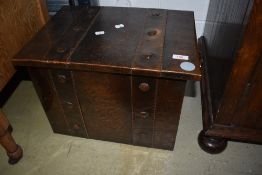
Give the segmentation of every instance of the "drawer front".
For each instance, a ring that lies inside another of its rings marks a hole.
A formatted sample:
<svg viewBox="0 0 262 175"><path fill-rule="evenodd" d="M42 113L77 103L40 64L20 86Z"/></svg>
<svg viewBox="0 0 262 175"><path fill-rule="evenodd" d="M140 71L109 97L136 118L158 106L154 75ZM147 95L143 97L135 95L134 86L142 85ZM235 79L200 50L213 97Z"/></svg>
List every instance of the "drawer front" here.
<svg viewBox="0 0 262 175"><path fill-rule="evenodd" d="M89 136L89 138L109 141L132 144L132 140L131 135L132 135L131 104L130 94L131 88L131 76L109 74L103 73L88 72L74 71L73 75L75 82L77 95L79 99L80 104Z"/></svg>
<svg viewBox="0 0 262 175"><path fill-rule="evenodd" d="M153 147L157 148L166 149L172 150L174 148L175 140L179 122L182 105L184 94L185 89L186 81L162 79L158 79L158 88L155 113Z"/></svg>
<svg viewBox="0 0 262 175"><path fill-rule="evenodd" d="M82 137L88 137L87 134L82 114L80 108L78 100L75 94L75 90L70 71L60 70L52 70L51 74L55 87L55 91L56 89L61 104L63 108L64 114L65 117L69 125L71 135Z"/></svg>
<svg viewBox="0 0 262 175"><path fill-rule="evenodd" d="M60 104L60 101L57 94L53 83L51 79L51 76L49 70L45 69L32 68L28 69L29 73L34 85L36 91L42 104L47 116L51 126L54 132L62 134L70 134L68 122L66 121L62 107Z"/></svg>
<svg viewBox="0 0 262 175"><path fill-rule="evenodd" d="M151 147L152 145L153 134L154 118L155 113L154 112L155 105L156 83L157 80L152 78L138 77L134 76L133 78L132 76L132 97L133 119L133 144L136 145L146 146Z"/></svg>

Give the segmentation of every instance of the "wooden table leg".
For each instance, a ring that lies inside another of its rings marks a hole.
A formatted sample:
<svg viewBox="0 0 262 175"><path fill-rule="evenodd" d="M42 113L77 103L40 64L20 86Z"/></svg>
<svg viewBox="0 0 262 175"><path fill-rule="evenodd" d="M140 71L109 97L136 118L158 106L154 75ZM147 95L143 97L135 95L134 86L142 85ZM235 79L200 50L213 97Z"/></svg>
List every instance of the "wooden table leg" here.
<svg viewBox="0 0 262 175"><path fill-rule="evenodd" d="M5 149L9 158L9 161L7 161L11 164L14 164L18 162L21 159L23 155L23 151L19 145L17 145L13 138L11 134L12 127L10 125L7 119L1 110L0 111L0 143Z"/></svg>

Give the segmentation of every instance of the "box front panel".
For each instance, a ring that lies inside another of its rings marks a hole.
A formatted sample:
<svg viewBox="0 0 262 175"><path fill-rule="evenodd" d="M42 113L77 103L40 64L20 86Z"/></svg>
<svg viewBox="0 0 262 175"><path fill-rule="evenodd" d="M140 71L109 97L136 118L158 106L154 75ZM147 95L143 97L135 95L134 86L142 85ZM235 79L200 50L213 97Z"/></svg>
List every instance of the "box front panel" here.
<svg viewBox="0 0 262 175"><path fill-rule="evenodd" d="M172 150L174 147L176 135L178 127L179 121L182 105L184 94L186 81L162 79L158 79L158 87L156 105L155 113L154 132L154 136L153 147L157 148L166 149Z"/></svg>
<svg viewBox="0 0 262 175"><path fill-rule="evenodd" d="M52 80L54 83L56 92L57 92L60 103L63 108L64 114L65 117L68 122L68 123L70 130L70 134L74 136L84 137L88 137L87 134L85 126L81 112L77 97L76 97L74 85L72 81L71 75L71 71L63 70L51 70Z"/></svg>
<svg viewBox="0 0 262 175"><path fill-rule="evenodd" d="M132 78L132 97L133 119L133 144L136 145L152 147L153 131L154 119L155 115L154 111L155 107L156 81L156 79L152 78L139 77L135 76L133 77Z"/></svg>
<svg viewBox="0 0 262 175"><path fill-rule="evenodd" d="M111 74L79 71L50 70L38 69L30 69L30 73L38 94L46 112L51 125L54 131L58 133L108 141L165 149L172 150L174 146L183 99L186 81L162 79L158 79L146 77Z"/></svg>
<svg viewBox="0 0 262 175"><path fill-rule="evenodd" d="M68 123L65 118L64 115L63 109L62 107L53 83L51 79L50 71L46 69L33 68L29 68L28 70L31 78L33 82L35 88L41 102L46 113L47 117L54 132L69 135L70 133Z"/></svg>
<svg viewBox="0 0 262 175"><path fill-rule="evenodd" d="M80 105L88 132L89 138L109 141L132 144L132 139L131 137L132 133L132 115L130 94L131 82L130 76L122 75L111 74L90 72L74 71L73 76L75 82L76 90Z"/></svg>

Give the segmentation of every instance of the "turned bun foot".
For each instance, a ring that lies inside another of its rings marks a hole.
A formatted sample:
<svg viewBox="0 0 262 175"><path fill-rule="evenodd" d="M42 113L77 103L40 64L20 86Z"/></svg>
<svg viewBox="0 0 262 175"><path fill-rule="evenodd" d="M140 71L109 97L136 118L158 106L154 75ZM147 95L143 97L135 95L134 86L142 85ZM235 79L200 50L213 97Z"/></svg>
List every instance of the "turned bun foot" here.
<svg viewBox="0 0 262 175"><path fill-rule="evenodd" d="M18 162L22 157L23 156L23 152L22 148L18 145L16 143L14 139L11 134L11 133L13 129L11 125L9 123L7 119L0 109L0 145L5 149L7 154L9 158L9 164L14 164Z"/></svg>
<svg viewBox="0 0 262 175"><path fill-rule="evenodd" d="M11 164L16 164L23 156L23 151L22 149L18 144L17 147L16 151L11 153L7 152L7 156L9 157L8 163Z"/></svg>
<svg viewBox="0 0 262 175"><path fill-rule="evenodd" d="M224 151L227 145L227 140L223 139L224 138L220 138L214 137L206 136L204 131L202 130L199 134L198 139L199 147L200 145L201 149L208 153L212 154L216 154L220 153Z"/></svg>

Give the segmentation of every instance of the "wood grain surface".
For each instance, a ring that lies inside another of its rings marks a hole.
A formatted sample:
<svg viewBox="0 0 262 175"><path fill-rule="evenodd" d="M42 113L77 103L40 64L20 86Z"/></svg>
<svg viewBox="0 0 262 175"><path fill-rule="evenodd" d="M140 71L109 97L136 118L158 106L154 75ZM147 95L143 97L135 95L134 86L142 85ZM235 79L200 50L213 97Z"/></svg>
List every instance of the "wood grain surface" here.
<svg viewBox="0 0 262 175"><path fill-rule="evenodd" d="M37 33L46 22L48 20L48 16L47 11L44 0L29 0L31 1L25 0L9 0L5 1L0 1L0 23L1 21L0 30L0 90L5 86L8 81L12 76L14 74L15 70L11 62L11 58L33 37L35 33Z"/></svg>
<svg viewBox="0 0 262 175"><path fill-rule="evenodd" d="M220 138L238 140L249 142L262 143L262 122L261 118L262 112L262 95L261 91L262 87L262 59L261 55L262 45L262 0L238 1L217 1L210 3L210 8L214 9L218 6L225 6L228 4L228 9L218 9L214 11L210 10L212 19L221 20L219 21L214 21L222 24L213 23L212 28L208 23L204 35L206 42L206 52L205 49L205 43L201 38L200 45L202 49L201 53L203 60L203 73L204 77L201 82L202 101L204 132L204 136L215 138ZM222 48L226 47L226 49L216 48L218 43ZM223 13L219 10L227 10ZM219 15L233 14L228 16Z"/></svg>
<svg viewBox="0 0 262 175"><path fill-rule="evenodd" d="M185 88L186 80L197 80L201 79L200 64L196 42L194 16L192 12L163 10L159 9L128 8L110 7L84 7L63 7L49 22L15 57L12 61L18 66L25 66L30 67L30 71L35 86L48 116L50 122L55 132L101 140L172 150L174 146ZM181 60L172 59L172 54L189 55L189 62L195 63L195 70L191 71L183 70L180 66ZM115 24L124 24L123 28L116 29ZM94 35L98 31L105 31L104 35Z"/></svg>
<svg viewBox="0 0 262 175"><path fill-rule="evenodd" d="M219 105L220 106L221 99L224 95L226 84L230 75L233 65L235 59L235 55L240 44L241 36L242 38L245 22L245 18L248 18L249 7L251 2L250 0L234 0L230 1L224 0L214 0L210 2L207 18L207 21L205 25L204 33L205 41L208 53L207 66L208 75L210 80L216 80L214 81L210 81L210 92L212 100L212 109L215 114L218 110Z"/></svg>
<svg viewBox="0 0 262 175"><path fill-rule="evenodd" d="M55 88L54 82L52 80L50 70L46 69L42 69L30 68L28 70L32 80L34 84L34 87L42 104L49 121L54 132L64 134L71 135L69 124L69 123L64 115L63 107L62 106L59 100L58 94Z"/></svg>
<svg viewBox="0 0 262 175"><path fill-rule="evenodd" d="M132 144L132 116L130 100L130 94L131 84L130 76L105 74L104 73L86 72L74 71L73 74L75 82L75 86L77 94L80 104L87 129L88 134L89 138L124 143Z"/></svg>
<svg viewBox="0 0 262 175"><path fill-rule="evenodd" d="M63 7L50 21L40 33L17 55L13 58L13 63L18 66L28 66L47 67L77 70L87 70L101 72L129 74L130 75L141 75L177 79L185 79L200 80L201 76L199 57L197 49L194 20L194 16L192 12L154 9L132 8L108 7ZM191 71L185 71L180 66L182 60L173 59L172 54L185 55L189 57L187 61L191 62L195 65L195 69ZM114 28L116 24L124 24L125 27L118 29ZM104 31L105 35L95 35L95 31Z"/></svg>

